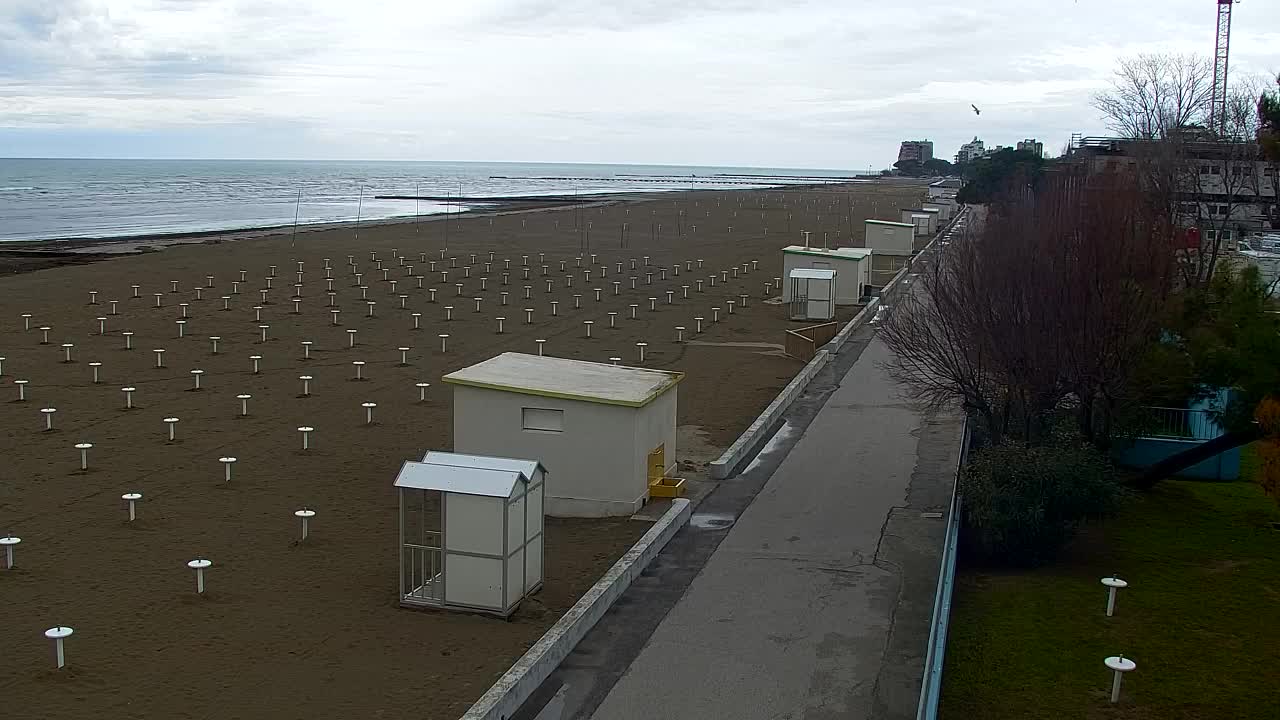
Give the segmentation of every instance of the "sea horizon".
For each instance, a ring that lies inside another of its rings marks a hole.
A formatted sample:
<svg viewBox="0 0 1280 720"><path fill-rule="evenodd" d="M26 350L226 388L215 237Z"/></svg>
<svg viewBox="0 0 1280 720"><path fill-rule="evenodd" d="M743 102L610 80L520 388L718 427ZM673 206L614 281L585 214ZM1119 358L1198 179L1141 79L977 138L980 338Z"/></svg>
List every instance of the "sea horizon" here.
<svg viewBox="0 0 1280 720"><path fill-rule="evenodd" d="M858 171L833 169L726 166L387 160L324 160L65 158L0 158L0 242L103 239L156 235L228 232L296 224L305 225L399 219L470 209L469 203L374 199L379 194L430 196L539 196L553 194L590 195L635 192L761 187L853 177Z"/></svg>

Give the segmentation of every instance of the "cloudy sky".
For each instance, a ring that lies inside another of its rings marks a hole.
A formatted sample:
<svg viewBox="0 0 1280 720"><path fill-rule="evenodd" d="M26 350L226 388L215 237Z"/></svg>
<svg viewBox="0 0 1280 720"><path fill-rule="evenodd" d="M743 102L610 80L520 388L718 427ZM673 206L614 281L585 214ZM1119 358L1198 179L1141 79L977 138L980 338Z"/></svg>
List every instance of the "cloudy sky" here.
<svg viewBox="0 0 1280 720"><path fill-rule="evenodd" d="M699 164L857 169L889 165L902 138L929 137L945 158L974 134L995 145L1038 136L1054 154L1074 131L1101 134L1105 129L1087 102L1123 54L1159 51L1213 53L1215 5L1208 0L896 0L305 0L0 0L0 156L490 160ZM1247 0L1236 7L1231 67L1245 73L1280 71L1280 1Z"/></svg>

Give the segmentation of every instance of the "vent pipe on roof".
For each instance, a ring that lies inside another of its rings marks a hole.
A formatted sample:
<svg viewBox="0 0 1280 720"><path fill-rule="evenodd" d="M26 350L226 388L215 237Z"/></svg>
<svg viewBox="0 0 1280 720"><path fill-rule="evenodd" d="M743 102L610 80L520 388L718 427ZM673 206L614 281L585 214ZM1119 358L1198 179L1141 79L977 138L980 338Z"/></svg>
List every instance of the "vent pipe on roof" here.
<svg viewBox="0 0 1280 720"><path fill-rule="evenodd" d="M810 239L811 231L800 231L804 237L804 248L809 250L810 246Z"/></svg>

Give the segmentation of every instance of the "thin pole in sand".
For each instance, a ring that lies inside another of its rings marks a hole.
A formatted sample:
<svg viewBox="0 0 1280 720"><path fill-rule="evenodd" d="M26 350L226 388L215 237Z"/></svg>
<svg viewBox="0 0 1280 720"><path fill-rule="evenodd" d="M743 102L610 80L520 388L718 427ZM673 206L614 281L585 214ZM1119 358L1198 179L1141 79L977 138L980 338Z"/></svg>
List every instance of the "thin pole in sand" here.
<svg viewBox="0 0 1280 720"><path fill-rule="evenodd" d="M95 361L88 363L92 370L92 382L96 384L100 383L100 376L99 374L102 363Z"/></svg>
<svg viewBox="0 0 1280 720"><path fill-rule="evenodd" d="M363 184L360 188L360 193L358 203L358 208L357 219L354 230L353 242L358 242L358 238L362 214L363 191L364 189Z"/></svg>
<svg viewBox="0 0 1280 720"><path fill-rule="evenodd" d="M260 370L259 363L263 356L257 355L252 355L248 357L250 358L252 365L252 370L253 374L259 374Z"/></svg>
<svg viewBox="0 0 1280 720"><path fill-rule="evenodd" d="M414 384L419 390L419 402L427 402L426 393L427 389L430 387L430 383L423 382L419 382Z"/></svg>
<svg viewBox="0 0 1280 720"><path fill-rule="evenodd" d="M355 371L354 381L364 381L365 379L362 374L362 370L366 363L363 361L351 361Z"/></svg>
<svg viewBox="0 0 1280 720"><path fill-rule="evenodd" d="M309 442L309 434L314 431L314 428L310 426L301 426L296 429L302 434L302 450L306 451L310 449Z"/></svg>
<svg viewBox="0 0 1280 720"><path fill-rule="evenodd" d="M400 366L404 367L408 365L407 358L407 353L412 349L409 347L399 347L397 348L400 353Z"/></svg>
<svg viewBox="0 0 1280 720"><path fill-rule="evenodd" d="M212 565L211 561L202 558L198 558L187 563L187 567L195 570L197 582L197 593L202 595L205 591L204 571Z"/></svg>
<svg viewBox="0 0 1280 720"><path fill-rule="evenodd" d="M125 410L130 410L134 409L132 398L133 393L136 392L136 388L131 386L121 388L121 390L126 396Z"/></svg>
<svg viewBox="0 0 1280 720"><path fill-rule="evenodd" d="M55 641L56 668L61 669L65 667L64 639L72 635L74 631L72 627L58 626L49 629L44 632L44 636Z"/></svg>
<svg viewBox="0 0 1280 720"><path fill-rule="evenodd" d="M229 483L232 478L232 467L236 462L238 458L227 456L229 457L220 457L218 461L224 465L224 480Z"/></svg>
<svg viewBox="0 0 1280 720"><path fill-rule="evenodd" d="M235 397L241 402L241 410L240 415L241 417L248 416L248 400L252 398L252 395L248 394L239 394Z"/></svg>
<svg viewBox="0 0 1280 720"><path fill-rule="evenodd" d="M44 414L46 421L46 426L45 431L50 432L54 430L53 423L53 417L56 412L56 408L49 407L40 409L40 413Z"/></svg>
<svg viewBox="0 0 1280 720"><path fill-rule="evenodd" d="M167 417L162 420L168 426L168 442L176 442L176 425L179 421L179 418L175 417Z"/></svg>
<svg viewBox="0 0 1280 720"><path fill-rule="evenodd" d="M302 195L302 189L299 187L297 198L295 205L295 216L293 224L291 239L291 248L295 247L297 228L299 219L300 207L300 203Z"/></svg>
<svg viewBox="0 0 1280 720"><path fill-rule="evenodd" d="M300 541L305 541L309 533L309 520L316 515L316 511L304 507L294 512L295 517L299 518L301 522L301 532Z"/></svg>
<svg viewBox="0 0 1280 720"><path fill-rule="evenodd" d="M88 470L88 451L93 447L93 443L79 443L74 446L80 453L80 469L82 472Z"/></svg>
<svg viewBox="0 0 1280 720"><path fill-rule="evenodd" d="M373 411L377 406L377 404L372 402L365 402L360 405L365 409L366 415L366 425L373 425Z"/></svg>
<svg viewBox="0 0 1280 720"><path fill-rule="evenodd" d="M438 336L441 340L441 352L443 353L447 352L447 339L449 338L449 334L439 334Z"/></svg>
<svg viewBox="0 0 1280 720"><path fill-rule="evenodd" d="M310 381L314 378L309 375L303 375L298 377L303 383L303 388L301 397L310 397Z"/></svg>
<svg viewBox="0 0 1280 720"><path fill-rule="evenodd" d="M127 503L130 523L136 520L136 503L141 500L143 496L142 493L136 492L129 492L121 495L121 499Z"/></svg>

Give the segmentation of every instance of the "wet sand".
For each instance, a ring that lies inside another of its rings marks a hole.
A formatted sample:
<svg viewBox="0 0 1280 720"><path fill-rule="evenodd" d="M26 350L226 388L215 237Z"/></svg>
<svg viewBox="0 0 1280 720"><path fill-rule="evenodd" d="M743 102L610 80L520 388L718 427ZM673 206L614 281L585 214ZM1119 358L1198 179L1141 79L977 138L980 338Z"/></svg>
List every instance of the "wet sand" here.
<svg viewBox="0 0 1280 720"><path fill-rule="evenodd" d="M548 520L545 588L507 621L452 613L408 611L397 608L396 496L390 485L402 460L451 446L451 395L440 376L507 350L534 352L543 338L549 355L637 364L636 341L648 342L645 366L683 371L678 422L713 448L726 448L802 366L772 349L789 326L779 305L763 303L764 284L781 274L781 248L809 229L833 245L860 245L863 217L890 217L922 187L861 185L838 188L669 193L584 207L452 218L445 252L444 221L348 227L244 237L233 242L200 242L0 278L1 426L7 439L0 490L0 532L22 536L15 570L0 571L0 597L5 602L0 695L14 717L101 718L457 717L648 527L639 520ZM43 629L60 624L76 628L67 644L68 668L57 672ZM197 596L187 561L201 555L212 560L206 595ZM341 326L333 326L325 291L325 258L330 259ZM317 510L308 541L299 544L295 510L305 505ZM129 524L120 493L143 492L138 521ZM698 344L675 342L677 324L693 339L694 316L706 317ZM370 318L347 257L355 260L376 313ZM291 303L298 261L305 265L299 314ZM93 443L87 472L79 471L79 442ZM599 256L589 283L575 258ZM315 426L310 452L301 451L300 425ZM232 483L223 482L222 456L236 456ZM177 442L169 443L163 417L178 416ZM249 417L239 417L238 393L252 394ZM277 270L265 304L259 295L272 264ZM364 425L365 401L377 402L374 426ZM184 337L178 338L179 303L188 303ZM26 402L18 402L14 379L28 379ZM56 407L53 432L45 432L44 407ZM23 312L50 334L23 330ZM125 410L125 385L135 387L134 410ZM311 397L301 397L303 373L312 376ZM376 252L396 290L383 277L369 253ZM90 362L100 362L101 384L92 383ZM585 339L583 320L595 320L593 339ZM154 348L164 348L164 368L155 368ZM259 374L252 373L249 355L262 355ZM364 381L353 381L356 360L363 361ZM310 360L303 360L303 340L313 341ZM433 384L419 403L417 382ZM530 281L523 280L523 255L529 255ZM190 369L204 369L196 392ZM534 324L524 324L524 308L534 308ZM61 343L75 344L68 364Z"/></svg>

